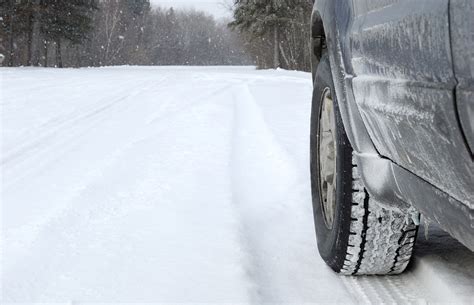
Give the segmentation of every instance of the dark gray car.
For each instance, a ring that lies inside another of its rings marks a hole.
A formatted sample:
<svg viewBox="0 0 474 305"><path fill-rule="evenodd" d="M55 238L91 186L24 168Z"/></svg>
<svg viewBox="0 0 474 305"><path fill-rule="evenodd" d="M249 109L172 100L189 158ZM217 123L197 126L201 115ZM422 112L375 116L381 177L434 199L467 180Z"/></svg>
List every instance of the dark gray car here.
<svg viewBox="0 0 474 305"><path fill-rule="evenodd" d="M312 32L314 89L311 125L311 173L314 217L320 254L331 268L342 274L396 274L404 271L410 259L415 241L421 214L428 220L437 224L469 248L474 249L474 0L315 0L312 21Z"/></svg>

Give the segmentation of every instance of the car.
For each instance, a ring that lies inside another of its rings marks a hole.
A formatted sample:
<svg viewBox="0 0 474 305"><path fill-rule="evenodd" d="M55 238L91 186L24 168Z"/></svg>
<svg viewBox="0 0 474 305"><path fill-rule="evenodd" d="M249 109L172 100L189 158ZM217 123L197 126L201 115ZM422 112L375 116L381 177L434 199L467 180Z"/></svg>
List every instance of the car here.
<svg viewBox="0 0 474 305"><path fill-rule="evenodd" d="M311 116L311 181L313 209L319 254L335 272L346 275L381 275L402 273L410 262L421 217L443 229L474 252L474 35L474 2L470 0L314 0L311 24L311 35L313 75L313 94Z"/></svg>

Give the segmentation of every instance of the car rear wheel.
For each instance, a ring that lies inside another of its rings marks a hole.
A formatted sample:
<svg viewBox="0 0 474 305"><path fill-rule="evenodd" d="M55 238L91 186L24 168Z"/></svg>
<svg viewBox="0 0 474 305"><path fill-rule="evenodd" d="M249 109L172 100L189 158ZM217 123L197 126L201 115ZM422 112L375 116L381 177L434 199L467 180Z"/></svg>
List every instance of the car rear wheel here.
<svg viewBox="0 0 474 305"><path fill-rule="evenodd" d="M414 220L407 213L396 208L389 209L371 198L364 185L359 173L359 167L345 131L340 113L334 88L328 55L324 52L316 72L312 104L311 127L311 175L313 210L319 251L326 263L336 272L347 275L378 274L397 274L404 271L411 258L418 228Z"/></svg>

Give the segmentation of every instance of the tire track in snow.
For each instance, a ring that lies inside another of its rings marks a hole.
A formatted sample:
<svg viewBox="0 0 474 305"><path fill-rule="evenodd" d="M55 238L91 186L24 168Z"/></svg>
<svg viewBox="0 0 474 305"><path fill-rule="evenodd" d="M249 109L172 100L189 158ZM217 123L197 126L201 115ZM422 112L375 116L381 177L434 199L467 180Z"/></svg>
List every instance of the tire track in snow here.
<svg viewBox="0 0 474 305"><path fill-rule="evenodd" d="M281 145L266 123L262 112L251 94L247 84L234 87L234 106L235 112L230 167L233 190L233 199L236 211L240 218L242 243L248 254L246 269L255 287L251 293L254 304L295 302L299 303L314 302L331 302L335 296L327 294L327 283L318 288L319 278L335 276L323 265L312 261L316 259L313 228L310 224L310 217L305 205L309 203L309 188L307 183L301 183L300 171L292 158ZM342 285L336 280L330 282L333 288L339 286L341 302L349 303L350 300ZM311 260L310 269L306 263ZM320 267L320 271L313 269Z"/></svg>
<svg viewBox="0 0 474 305"><path fill-rule="evenodd" d="M7 174L17 179L7 178L8 184L3 181L2 192L7 193L9 186L15 186L15 183L56 161L60 160L63 156L68 154L73 148L81 146L80 139L89 137L92 130L104 131L98 126L106 124L106 122L114 119L116 117L110 115L110 110L116 106L122 105L121 113L133 105L124 103L127 99L132 98L138 95L150 86L147 85L142 88L134 91L108 104L105 109L99 107L99 111L81 114L79 118L74 120L75 124L68 124L68 128L56 135L52 135L53 142L46 146L43 150L39 151L34 154L34 159L29 158L25 158L22 163L14 165ZM131 142L125 142L122 146L108 153L98 165L85 173L80 184L74 186L69 189L61 189L63 197L67 198L67 201L57 207L49 206L48 213L36 220L25 224L8 232L3 237L6 243L10 244L10 249L20 240L29 247L23 249L26 250L32 246L39 233L52 222L58 219L71 208L70 202L77 198L92 185L103 178L103 172L108 169L119 160L120 156L126 152L135 143ZM40 163L34 162L39 158L42 162ZM82 121L82 125L77 123Z"/></svg>
<svg viewBox="0 0 474 305"><path fill-rule="evenodd" d="M2 152L3 157L0 164L6 181L3 186L4 190L7 188L39 168L46 166L77 145L79 139L85 136L97 126L110 118L109 112L121 106L123 111L132 105L125 103L153 85L149 84L139 89L130 91L128 90L115 95L115 99L107 104L93 107L85 112L81 112L74 117L59 126L53 130L40 135L29 142L22 143L19 147L13 148L6 152ZM34 160L42 160L38 163ZM123 96L124 92L128 93Z"/></svg>
<svg viewBox="0 0 474 305"><path fill-rule="evenodd" d="M285 156L272 137L249 91L246 84L234 87L234 106L233 135L231 141L232 153L230 163L231 181L233 188L233 201L241 222L241 236L244 247L248 252L248 259L246 269L256 289L250 293L253 304L261 304L265 302L273 301L268 294L267 286L271 281L263 269L265 264L261 256L262 247L260 238L262 231L258 232L259 220L257 215L265 215L264 210L271 207L277 198L271 192L278 192L278 189L287 187L283 185L263 185L269 182L266 175L278 176L277 168L279 163L284 166L288 164ZM255 194L255 187L259 188L260 194Z"/></svg>
<svg viewBox="0 0 474 305"><path fill-rule="evenodd" d="M130 108L136 106L132 101L136 97L148 92L159 84L174 83L175 79L163 76L157 79L153 78L140 79L136 81L140 84L130 91L130 83L125 89L118 92L114 92L111 96L106 95L97 102L83 109L78 113L72 113L61 119L59 123L53 128L41 134L41 129L32 131L30 137L7 151L2 151L2 157L0 164L4 176L14 176L16 179L10 178L4 179L8 182L3 184L4 190L24 177L58 159L70 150L77 146L78 141L100 125L109 119L111 111L125 111ZM31 155L36 160L41 160L41 162L32 161ZM162 109L163 115L166 116L166 111Z"/></svg>
<svg viewBox="0 0 474 305"><path fill-rule="evenodd" d="M141 88L145 87L149 88L154 85L163 83L166 79L166 77L155 79L142 78L134 80L132 84L128 81L123 84L123 77L118 77L110 79L110 75L105 76L108 82L107 84L95 83L78 78L71 78L66 77L59 80L55 79L54 82L57 86L50 87L52 81L43 75L39 75L41 85L36 88L29 88L29 92L34 92L39 97L48 95L52 102L45 105L52 110L40 116L44 119L38 124L34 124L33 128L29 128L21 133L15 135L14 143L8 143L14 150L38 142L38 138L42 139L47 136L59 136L62 130L66 130L76 123L82 123L77 119L84 115L91 114L98 110L101 106L111 104L132 93L137 91L137 87ZM8 119L8 113L12 112L15 113L17 108L27 108L27 114L41 113L45 108L44 103L36 103L36 99L30 98L29 96L14 94L15 90L10 88L7 92L5 99L8 100L8 104L18 104L12 109L8 109L3 113ZM86 101L82 99L85 93L91 97ZM65 110L56 106L65 104ZM15 101L15 97L18 97L19 101ZM11 154L4 151L4 155ZM40 70L33 72L42 72ZM81 88L79 92L77 88ZM44 85L46 82L48 86Z"/></svg>
<svg viewBox="0 0 474 305"><path fill-rule="evenodd" d="M359 303L367 304L371 304L371 301L369 295L365 293L364 289L362 289L362 287L359 283L359 282L354 280L354 278L345 276L343 276L342 279L343 282L351 294L355 296Z"/></svg>
<svg viewBox="0 0 474 305"><path fill-rule="evenodd" d="M409 290L401 288L404 286L400 285L400 281L395 278L387 277L385 283L381 283L383 284L387 284L390 289L395 295L395 300L400 300L404 303L407 304L411 303L415 300L419 300L419 298L413 295L411 286Z"/></svg>
<svg viewBox="0 0 474 305"><path fill-rule="evenodd" d="M66 113L61 113L49 117L47 121L38 126L32 130L28 130L19 136L13 148L8 151L3 151L2 155L1 164L7 163L9 158L15 157L21 154L25 147L38 145L38 143L43 142L51 138L59 137L63 134L67 134L69 130L92 118L101 114L121 104L126 100L138 95L143 92L147 91L158 84L165 83L167 78L163 77L157 80L151 79L137 80L133 90L129 84L117 86L121 90L116 90L111 93L108 90L104 95L103 88L98 97L100 99L91 98L92 102L87 101L86 106L82 106L83 100L80 104L75 101L79 97L61 97L61 99L68 100L64 103L75 106L75 108ZM65 84L61 84L61 88L67 92L67 91L80 86L86 87L90 87L90 82L73 81ZM88 93L94 96L97 89L93 88ZM44 89L44 84L43 86L38 89ZM49 87L49 91L53 91ZM53 96L53 99L58 98ZM31 105L38 107L38 105Z"/></svg>
<svg viewBox="0 0 474 305"><path fill-rule="evenodd" d="M414 304L427 303L430 301L424 298L430 295L428 287L426 287L421 283L414 279L409 270L406 273L395 276L375 276L343 277L343 281L349 291L361 302L367 304Z"/></svg>
<svg viewBox="0 0 474 305"><path fill-rule="evenodd" d="M234 85L228 84L218 89L213 90L211 93L201 94L189 99L189 96L184 97L181 99L186 99L186 103L170 111L160 112L157 116L156 114L152 115L146 120L146 124L151 124L156 123L163 124L167 121L171 121L175 116L181 115L183 111L188 111L196 107L200 107L207 104L212 103L216 103L216 99L210 99L211 97L215 98L216 96L221 94L229 90ZM168 105L177 100L176 97L174 97L167 100ZM199 102L204 99L206 102ZM196 102L200 103L192 104Z"/></svg>

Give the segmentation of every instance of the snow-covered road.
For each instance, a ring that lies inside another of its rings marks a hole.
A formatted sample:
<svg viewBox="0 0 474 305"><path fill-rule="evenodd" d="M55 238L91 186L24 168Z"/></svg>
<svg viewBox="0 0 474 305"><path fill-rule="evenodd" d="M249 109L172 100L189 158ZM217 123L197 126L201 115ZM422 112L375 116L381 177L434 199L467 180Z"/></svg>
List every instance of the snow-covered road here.
<svg viewBox="0 0 474 305"><path fill-rule="evenodd" d="M474 255L438 229L430 229L428 241L421 233L414 263L407 274L397 277L341 277L332 273L317 255L312 218L308 165L311 76L305 73L278 71L256 71L251 68L118 67L95 69L0 69L1 137L1 302L126 303L253 303L373 303L474 303Z"/></svg>

